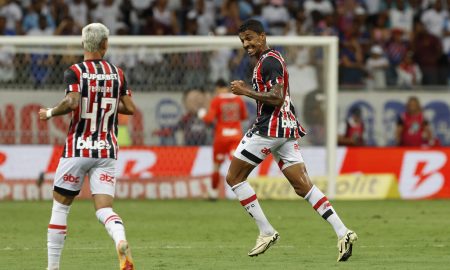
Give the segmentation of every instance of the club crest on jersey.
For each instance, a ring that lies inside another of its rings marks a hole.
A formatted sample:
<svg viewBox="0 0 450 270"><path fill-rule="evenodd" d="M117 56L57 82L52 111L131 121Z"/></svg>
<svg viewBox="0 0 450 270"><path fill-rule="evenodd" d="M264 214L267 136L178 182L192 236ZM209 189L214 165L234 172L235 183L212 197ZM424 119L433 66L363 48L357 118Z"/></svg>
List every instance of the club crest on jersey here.
<svg viewBox="0 0 450 270"><path fill-rule="evenodd" d="M297 122L292 120L286 119L282 119L282 127L285 128L297 128Z"/></svg>
<svg viewBox="0 0 450 270"><path fill-rule="evenodd" d="M78 138L77 143L76 145L77 149L84 150L82 149L95 150L102 150L107 149L107 150L111 148L111 146L108 141L104 140L92 141L90 137L89 137L85 140L81 138Z"/></svg>

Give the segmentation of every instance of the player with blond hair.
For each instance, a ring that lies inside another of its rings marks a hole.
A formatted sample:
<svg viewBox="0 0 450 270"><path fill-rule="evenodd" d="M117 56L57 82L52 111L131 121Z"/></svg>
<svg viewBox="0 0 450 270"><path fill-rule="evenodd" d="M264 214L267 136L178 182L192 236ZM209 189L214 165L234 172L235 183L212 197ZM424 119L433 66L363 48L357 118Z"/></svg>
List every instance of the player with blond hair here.
<svg viewBox="0 0 450 270"><path fill-rule="evenodd" d="M120 270L131 270L135 269L128 243L125 236L125 230L123 222L119 215L113 211L112 206L116 183L115 170L118 151L117 136L118 113L132 115L135 109L128 84L122 69L103 59L108 47L109 29L102 24L93 22L82 29L82 44L84 51L84 61L71 66L64 72L64 79L66 95L56 107L50 108L41 108L39 114L40 120L47 120L53 117L71 113L71 122L64 149L57 168L54 180L53 199L53 206L47 234L48 260L48 270L60 270L60 259L67 232L67 218L74 199L80 192L85 176L89 177L90 187L98 220L102 223L110 236L114 240L119 258Z"/></svg>

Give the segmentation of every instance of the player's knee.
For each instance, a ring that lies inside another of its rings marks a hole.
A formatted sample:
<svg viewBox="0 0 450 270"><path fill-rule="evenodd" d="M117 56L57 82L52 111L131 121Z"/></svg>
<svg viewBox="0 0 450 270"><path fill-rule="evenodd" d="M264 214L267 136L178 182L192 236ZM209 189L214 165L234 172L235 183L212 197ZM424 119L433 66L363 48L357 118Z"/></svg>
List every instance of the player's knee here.
<svg viewBox="0 0 450 270"><path fill-rule="evenodd" d="M225 179L227 183L229 186L233 186L234 184L234 180L232 176L231 177L230 173L227 173L226 177Z"/></svg>
<svg viewBox="0 0 450 270"><path fill-rule="evenodd" d="M303 198L305 197L308 192L304 187L295 187L294 190L297 195Z"/></svg>
<svg viewBox="0 0 450 270"><path fill-rule="evenodd" d="M232 187L240 183L246 179L242 179L239 175L228 172L226 176L226 181L229 186Z"/></svg>

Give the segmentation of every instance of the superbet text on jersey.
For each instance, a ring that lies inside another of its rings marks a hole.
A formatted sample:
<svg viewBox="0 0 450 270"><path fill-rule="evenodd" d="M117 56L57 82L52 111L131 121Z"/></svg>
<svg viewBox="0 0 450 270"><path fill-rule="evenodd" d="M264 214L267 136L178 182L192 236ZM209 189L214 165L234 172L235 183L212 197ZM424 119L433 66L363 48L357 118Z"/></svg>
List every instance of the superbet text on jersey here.
<svg viewBox="0 0 450 270"><path fill-rule="evenodd" d="M72 118L62 157L66 157L117 158L118 145L117 144L117 111L121 95L127 95L131 96L131 92L128 87L123 71L118 67L104 60L89 60L81 63L75 64L65 71L64 76L64 82L66 85L66 94L70 92L78 92L81 94L79 106L72 113Z"/></svg>

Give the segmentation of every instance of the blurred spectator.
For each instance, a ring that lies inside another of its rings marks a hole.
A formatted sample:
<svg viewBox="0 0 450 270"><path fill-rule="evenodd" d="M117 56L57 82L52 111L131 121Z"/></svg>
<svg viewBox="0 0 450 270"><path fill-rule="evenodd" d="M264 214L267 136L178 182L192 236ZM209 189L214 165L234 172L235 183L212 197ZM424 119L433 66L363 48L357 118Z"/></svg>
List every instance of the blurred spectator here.
<svg viewBox="0 0 450 270"><path fill-rule="evenodd" d="M134 9L139 10L144 10L148 8L151 8L152 3L156 2L154 1L156 0L131 0L131 5L132 5ZM127 0L126 2L128 2Z"/></svg>
<svg viewBox="0 0 450 270"><path fill-rule="evenodd" d="M395 85L397 82L397 67L404 58L406 54L409 49L409 45L407 41L403 40L403 31L399 29L392 29L392 37L389 41L386 46L386 54L388 58L389 62L389 67L387 71L387 85Z"/></svg>
<svg viewBox="0 0 450 270"><path fill-rule="evenodd" d="M141 46L138 51L138 66L141 67L134 71L135 73L134 77L135 77L137 81L147 86L153 90L166 90L157 87L164 84L165 76L163 75L169 73L168 66L163 55L159 49L153 49L145 46Z"/></svg>
<svg viewBox="0 0 450 270"><path fill-rule="evenodd" d="M102 23L109 28L111 33L115 33L120 23L120 18L119 3L120 0L100 0L95 10L92 11L92 19L94 22L98 22Z"/></svg>
<svg viewBox="0 0 450 270"><path fill-rule="evenodd" d="M368 81L367 81L369 89L373 88L377 89L386 87L386 71L389 65L388 59L384 56L384 52L381 46L377 45L373 45L370 51L371 55L366 62L366 68L368 75Z"/></svg>
<svg viewBox="0 0 450 270"><path fill-rule="evenodd" d="M391 28L400 29L403 31L405 40L406 39L408 39L411 34L413 26L413 18L414 14L413 10L406 6L406 0L396 0L395 3L395 7L391 7L389 11L389 16L391 27Z"/></svg>
<svg viewBox="0 0 450 270"><path fill-rule="evenodd" d="M443 54L441 43L440 39L434 35L431 34L427 31L422 22L418 21L415 25L415 34L413 42L413 50L415 53L415 58L421 69L423 75L422 84L427 85L435 85L439 83L439 67L441 58Z"/></svg>
<svg viewBox="0 0 450 270"><path fill-rule="evenodd" d="M156 27L159 27L163 29L163 35L176 35L180 33L178 23L176 18L175 11L169 10L168 5L168 0L155 0L152 10L153 17L154 21Z"/></svg>
<svg viewBox="0 0 450 270"><path fill-rule="evenodd" d="M0 36L8 36L15 35L15 31L9 30L6 27L6 17L0 15Z"/></svg>
<svg viewBox="0 0 450 270"><path fill-rule="evenodd" d="M450 0L447 0L447 11L448 15L445 20L444 24L443 43L443 48L447 63L445 70L447 77L448 85L450 85Z"/></svg>
<svg viewBox="0 0 450 270"><path fill-rule="evenodd" d="M422 74L418 65L414 61L413 56L413 52L409 51L405 56L402 62L398 65L397 70L397 86L404 88L410 89L415 86L420 84L422 78Z"/></svg>
<svg viewBox="0 0 450 270"><path fill-rule="evenodd" d="M6 31L13 34L17 35L22 33L21 28L23 15L21 7L13 0L5 0L0 8L0 16L4 17L6 20Z"/></svg>
<svg viewBox="0 0 450 270"><path fill-rule="evenodd" d="M49 12L50 12L53 19L56 27L58 27L60 23L68 17L70 16L69 11L68 5L63 1L65 0L54 0L50 2Z"/></svg>
<svg viewBox="0 0 450 270"><path fill-rule="evenodd" d="M397 146L417 146L428 145L428 144L432 138L432 133L429 125L423 114L421 105L417 97L411 96L408 100L406 105L405 112L404 112L398 116L397 127L396 132Z"/></svg>
<svg viewBox="0 0 450 270"><path fill-rule="evenodd" d="M260 21L263 26L263 27L267 33L269 30L269 24L267 20L262 15L262 10L263 6L259 4L258 4L254 6L253 10L253 14L251 18L256 20Z"/></svg>
<svg viewBox="0 0 450 270"><path fill-rule="evenodd" d="M196 32L192 33L195 35L208 35L212 33L215 27L215 16L214 11L211 7L211 1L203 0L197 0L195 4L195 9L191 10L187 15L191 20L194 19L196 20L197 28Z"/></svg>
<svg viewBox="0 0 450 270"><path fill-rule="evenodd" d="M319 90L315 90L308 93L303 101L303 105L302 107L304 120L308 134L307 139L309 144L316 145L324 145L325 141L325 114L323 108L324 94Z"/></svg>
<svg viewBox="0 0 450 270"><path fill-rule="evenodd" d="M301 46L303 47L296 47L291 49L290 54L293 54L295 57L293 63L288 66L289 74L290 85L290 89L291 93L296 93L305 94L313 90L317 90L319 86L317 70L315 66L312 64L315 59L313 59L313 54L314 48Z"/></svg>
<svg viewBox="0 0 450 270"><path fill-rule="evenodd" d="M331 14L334 10L333 6L329 0L307 0L303 2L303 7L307 15L308 15L313 11L317 11L324 15Z"/></svg>
<svg viewBox="0 0 450 270"><path fill-rule="evenodd" d="M358 107L353 107L350 111L348 117L345 122L339 126L338 134L338 145L347 146L362 146L365 144L364 139L364 124L362 118L362 110Z"/></svg>
<svg viewBox="0 0 450 270"><path fill-rule="evenodd" d="M0 45L0 82L5 82L12 81L15 77L15 67L14 63L15 59L15 50L13 46L4 45ZM14 35L14 32L6 29L6 18L0 15L0 36Z"/></svg>
<svg viewBox="0 0 450 270"><path fill-rule="evenodd" d="M357 11L360 13L365 11L363 9L361 12L361 8L358 4L356 0L339 0L337 4L337 10L338 18L337 23L338 28L341 33L341 35L345 38L350 34L348 33L354 32L355 27L354 29L353 25L356 13Z"/></svg>
<svg viewBox="0 0 450 270"><path fill-rule="evenodd" d="M299 36L306 35L308 31L307 29L306 18L307 18L304 9L298 9L295 14L295 17L290 20L289 25L289 30L286 34L289 36Z"/></svg>
<svg viewBox="0 0 450 270"><path fill-rule="evenodd" d="M16 75L16 69L14 61L15 61L15 49L13 46L5 45L0 45L0 82L10 82L15 79Z"/></svg>
<svg viewBox="0 0 450 270"><path fill-rule="evenodd" d="M48 76L49 76L50 70L54 62L53 55L48 53L49 49L36 47L37 52L30 55L31 67L31 71L32 77L34 81L34 87L37 88L44 84ZM45 38L45 36L53 36L54 29L47 25L47 18L43 15L39 15L39 26L28 31L26 35L33 36L39 36Z"/></svg>
<svg viewBox="0 0 450 270"><path fill-rule="evenodd" d="M372 24L374 24L376 18L379 13L383 12L386 7L385 5L385 1L381 0L363 0L363 4L366 8L368 16L368 21Z"/></svg>
<svg viewBox="0 0 450 270"><path fill-rule="evenodd" d="M238 5L239 3L239 11L240 11L239 15L241 20L244 21L250 18L254 13L253 9L253 5L252 0L239 0Z"/></svg>
<svg viewBox="0 0 450 270"><path fill-rule="evenodd" d="M135 72L136 69L139 69L139 66L137 66L138 58L138 54L135 52L137 51L136 47L124 45L119 46L115 46L113 51L114 53L107 54L106 58L110 61L122 67L127 70L128 78L126 78L130 81L134 81L139 73ZM125 23L118 23L115 35L129 35L129 29Z"/></svg>
<svg viewBox="0 0 450 270"><path fill-rule="evenodd" d="M199 109L204 107L208 104L204 92L196 89L192 89L184 93L183 100L186 112L184 116L180 120L178 128L182 129L183 133L184 141L184 145L206 145L211 143L211 135L209 130L206 125L202 120L198 118L197 114Z"/></svg>
<svg viewBox="0 0 450 270"><path fill-rule="evenodd" d="M361 47L359 43L355 37L351 37L348 41L343 42L340 52L340 59L339 64L340 70L339 74L340 78L339 83L347 85L362 85L362 81L364 73L364 68L363 55Z"/></svg>
<svg viewBox="0 0 450 270"><path fill-rule="evenodd" d="M122 21L126 24L131 31L132 34L136 34L139 33L139 27L140 25L138 17L138 13L135 9L133 5L133 1L131 0L122 0L119 5L120 19ZM144 10L149 8L149 4L148 6L146 6Z"/></svg>
<svg viewBox="0 0 450 270"><path fill-rule="evenodd" d="M205 122L198 117L198 112L201 108L205 108L209 102L206 94L202 90L196 89L190 89L183 93L183 102L185 113L175 125L171 126L164 126L162 129L154 131L153 134L162 138L161 142L166 146L165 142L172 144L177 144L175 133L181 130L183 139L182 145L194 146L199 145L207 145L211 144L211 130L205 123Z"/></svg>
<svg viewBox="0 0 450 270"><path fill-rule="evenodd" d="M61 22L56 29L54 33L54 35L77 35L81 34L81 31L82 27L75 22L72 17L68 16L63 20Z"/></svg>
<svg viewBox="0 0 450 270"><path fill-rule="evenodd" d="M371 34L372 42L380 45L383 46L388 42L391 37L391 31L389 27L388 29L388 18L387 13L382 12L377 15L375 20L375 24L371 31Z"/></svg>
<svg viewBox="0 0 450 270"><path fill-rule="evenodd" d="M409 0L408 2L409 6L413 11L414 15L413 16L413 21L417 21L421 19L420 18L422 14L423 10L421 4L422 0Z"/></svg>
<svg viewBox="0 0 450 270"><path fill-rule="evenodd" d="M227 35L233 35L238 33L238 29L242 22L240 18L239 9L239 4L237 0L223 0L221 9L220 13L219 24L221 26L225 26Z"/></svg>
<svg viewBox="0 0 450 270"><path fill-rule="evenodd" d="M221 78L227 81L231 80L230 79L230 71L229 62L232 56L233 52L231 48L222 47L224 48L218 48L211 52L209 59L209 82L215 82ZM216 35L225 35L226 28L222 26L223 27L217 27L215 31Z"/></svg>
<svg viewBox="0 0 450 270"><path fill-rule="evenodd" d="M268 22L269 26L269 30L268 34L273 35L283 35L287 32L288 28L289 18L289 14L288 10L284 5L284 0L270 0L269 5L262 7L262 17Z"/></svg>
<svg viewBox="0 0 450 270"><path fill-rule="evenodd" d="M89 15L89 10L84 0L73 0L69 2L68 3L69 15L75 20L77 24L83 26L87 24L90 20Z"/></svg>
<svg viewBox="0 0 450 270"><path fill-rule="evenodd" d="M433 5L433 8L424 11L421 17L421 20L429 33L438 37L438 38L442 38L445 24L445 20L449 15L446 10L443 9L441 0L436 0Z"/></svg>
<svg viewBox="0 0 450 270"><path fill-rule="evenodd" d="M48 27L54 28L55 24L48 7L44 6L45 2L42 0L36 0L28 7L27 12L23 19L22 28L25 33L34 28L38 28L39 26L39 18L41 15L46 17Z"/></svg>

